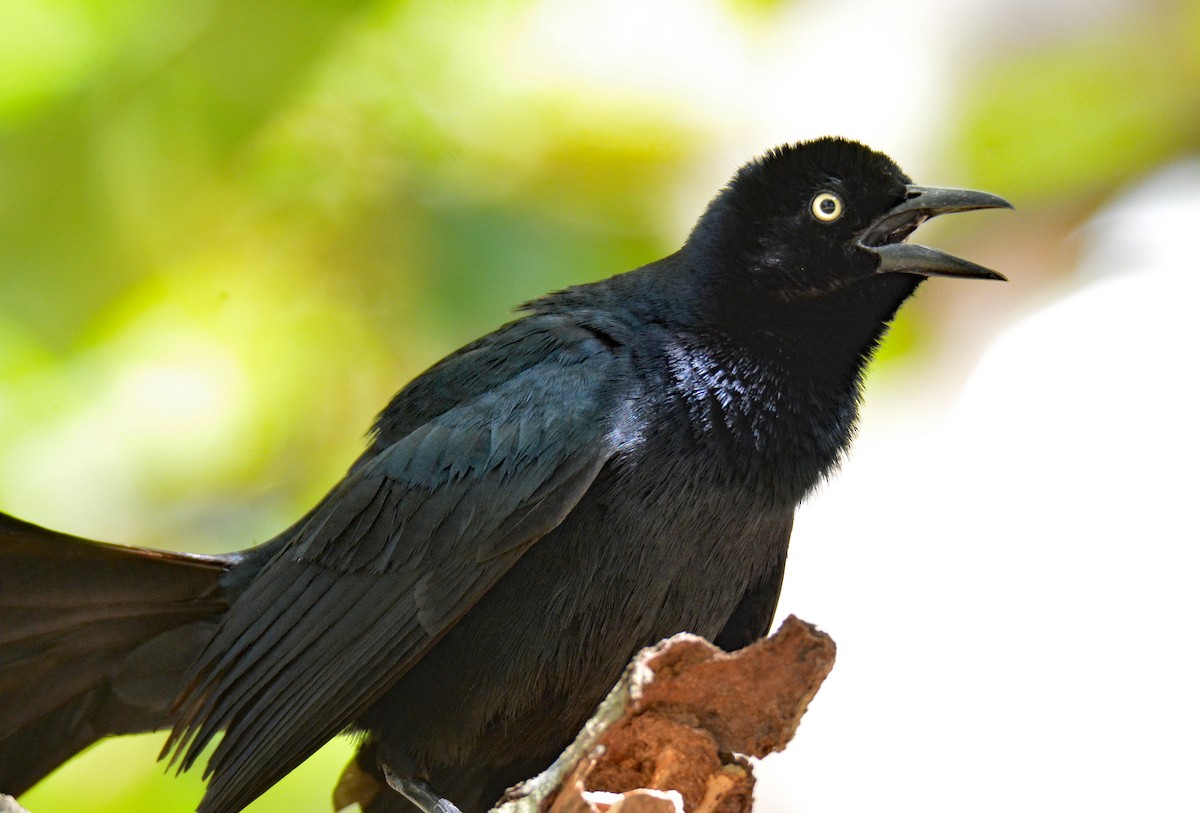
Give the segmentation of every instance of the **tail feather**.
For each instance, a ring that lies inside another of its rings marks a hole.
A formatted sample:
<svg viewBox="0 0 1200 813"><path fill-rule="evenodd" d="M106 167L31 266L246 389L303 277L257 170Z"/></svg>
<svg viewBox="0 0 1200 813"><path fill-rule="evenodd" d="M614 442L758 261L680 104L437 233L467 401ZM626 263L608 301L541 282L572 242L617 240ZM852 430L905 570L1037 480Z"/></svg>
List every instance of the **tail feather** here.
<svg viewBox="0 0 1200 813"><path fill-rule="evenodd" d="M116 733L129 733L152 730L159 726L162 713L120 703L102 685L63 700L55 709L0 738L0 789L11 795L20 795L64 762L101 738Z"/></svg>
<svg viewBox="0 0 1200 813"><path fill-rule="evenodd" d="M220 582L235 558L203 556L110 545L54 532L0 513L0 793L19 794L78 751L105 736L164 728L168 707L178 693L190 663L203 648L230 602Z"/></svg>

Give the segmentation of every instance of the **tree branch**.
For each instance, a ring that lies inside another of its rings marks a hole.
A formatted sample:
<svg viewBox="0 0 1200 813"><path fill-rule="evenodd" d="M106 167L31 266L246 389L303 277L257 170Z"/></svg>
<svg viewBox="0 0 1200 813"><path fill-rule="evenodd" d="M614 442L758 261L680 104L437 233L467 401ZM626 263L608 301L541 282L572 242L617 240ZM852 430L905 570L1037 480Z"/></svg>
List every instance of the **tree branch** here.
<svg viewBox="0 0 1200 813"><path fill-rule="evenodd" d="M761 757L784 748L794 734L804 712L834 663L835 643L816 628L789 616L774 635L729 655L696 635L677 635L639 654L570 748L546 772L511 789L495 813L729 813L747 813L751 810L754 779L747 756Z"/></svg>

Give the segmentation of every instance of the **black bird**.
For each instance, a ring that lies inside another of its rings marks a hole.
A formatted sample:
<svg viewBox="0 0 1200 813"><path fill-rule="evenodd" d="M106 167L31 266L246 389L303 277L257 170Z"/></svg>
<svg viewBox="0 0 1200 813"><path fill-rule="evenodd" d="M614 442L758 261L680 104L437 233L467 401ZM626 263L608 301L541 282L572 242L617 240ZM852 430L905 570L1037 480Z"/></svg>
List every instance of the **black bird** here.
<svg viewBox="0 0 1200 813"><path fill-rule="evenodd" d="M376 419L370 446L329 494L294 525L261 546L217 557L106 545L61 534L0 514L0 792L21 793L75 753L107 735L171 728L164 752L188 769L218 732L226 732L207 764L202 813L238 812L336 734L360 731L363 744L343 779L339 801L359 800L369 813L403 813L415 807L383 783L385 765L399 788L417 797L433 788L469 812L486 810L508 786L545 768L573 737L637 649L686 630L734 650L765 634L776 606L796 504L839 460L854 432L863 370L898 308L928 276L1004 279L992 270L904 240L923 220L942 213L1009 206L983 192L915 186L889 158L851 141L829 138L777 148L742 168L709 205L679 252L628 273L550 294L521 306L524 315L445 358L401 390Z"/></svg>

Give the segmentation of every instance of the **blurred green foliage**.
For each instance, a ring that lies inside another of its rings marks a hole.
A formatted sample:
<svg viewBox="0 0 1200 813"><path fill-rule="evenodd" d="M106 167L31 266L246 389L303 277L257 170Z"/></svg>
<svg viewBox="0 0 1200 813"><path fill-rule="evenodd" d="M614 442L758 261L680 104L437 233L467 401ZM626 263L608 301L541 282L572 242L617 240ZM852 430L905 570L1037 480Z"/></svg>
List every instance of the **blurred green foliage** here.
<svg viewBox="0 0 1200 813"><path fill-rule="evenodd" d="M23 483L52 466L65 491L86 490L124 460L131 483L111 483L55 519L127 541L207 547L239 546L267 535L339 474L361 444L361 434L394 388L449 349L506 319L513 304L552 288L621 271L664 251L654 197L683 167L685 128L641 105L601 98L566 104L558 87L521 86L494 66L505 64L522 3L137 3L77 3L6 5L0 30L43 32L7 57L28 68L9 73L0 94L0 368L0 437L9 466L0 483L7 507L20 508ZM121 517L159 514L164 503L175 505L173 516L132 523ZM233 536L209 515L219 505Z"/></svg>
<svg viewBox="0 0 1200 813"><path fill-rule="evenodd" d="M683 221L700 210L692 180L714 177L704 163L714 142L740 132L717 99L704 105L638 89L620 92L554 71L532 54L547 0L8 0L0 6L0 509L88 536L194 550L230 550L267 538L308 507L357 455L372 417L394 390L445 352L504 321L513 305L552 288L605 276L654 259L679 245ZM1079 28L1035 44L1007 45L960 78L957 156L978 184L1036 207L1096 199L1136 172L1196 147L1200 124L1200 14L1195 3L1163 3L1131 24ZM162 739L151 735L103 745L71 764L24 800L34 813L192 811L202 789L198 774L175 780L152 763ZM250 810L324 811L350 744L335 742ZM774 24L808 10L806 4L776 0L730 0L716 4L722 35L749 53ZM886 365L921 345L938 316L935 297L900 320L882 358ZM617 48L621 43L567 43L570 48ZM587 13L621 14L621 10L587 3Z"/></svg>
<svg viewBox="0 0 1200 813"><path fill-rule="evenodd" d="M1157 3L1155 13L1139 17L1135 26L1126 18L1106 22L1054 46L1015 51L978 74L967 96L961 147L972 173L972 182L984 188L1002 189L1014 198L1033 205L1102 198L1118 186L1180 154L1200 148L1200 3Z"/></svg>

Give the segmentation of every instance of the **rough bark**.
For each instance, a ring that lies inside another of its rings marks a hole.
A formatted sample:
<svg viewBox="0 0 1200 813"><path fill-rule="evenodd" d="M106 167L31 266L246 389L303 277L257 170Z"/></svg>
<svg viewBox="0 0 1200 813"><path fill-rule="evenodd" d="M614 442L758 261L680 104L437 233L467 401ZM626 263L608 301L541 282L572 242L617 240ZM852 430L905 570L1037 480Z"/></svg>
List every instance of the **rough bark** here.
<svg viewBox="0 0 1200 813"><path fill-rule="evenodd" d="M495 813L750 813L754 778L747 756L761 757L784 748L794 734L805 710L834 663L835 646L829 636L790 616L775 634L735 653L725 653L697 636L680 634L640 653L572 747L546 772L514 788Z"/></svg>

